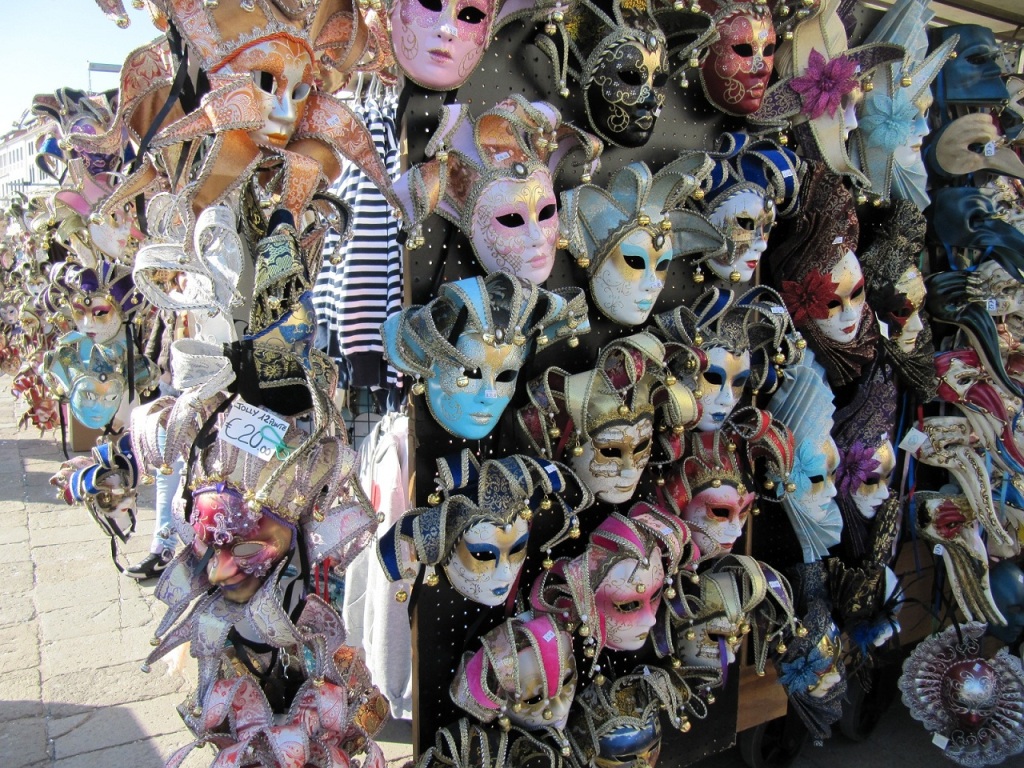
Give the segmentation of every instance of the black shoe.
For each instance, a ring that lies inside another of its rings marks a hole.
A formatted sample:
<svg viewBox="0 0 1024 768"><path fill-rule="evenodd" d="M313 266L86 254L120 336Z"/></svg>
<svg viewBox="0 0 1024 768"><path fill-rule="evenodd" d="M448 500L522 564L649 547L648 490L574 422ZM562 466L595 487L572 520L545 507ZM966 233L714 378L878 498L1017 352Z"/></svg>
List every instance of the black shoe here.
<svg viewBox="0 0 1024 768"><path fill-rule="evenodd" d="M141 562L125 569L124 574L130 578L138 580L146 580L159 576L169 564L171 558L166 558L162 555L157 553L151 553Z"/></svg>

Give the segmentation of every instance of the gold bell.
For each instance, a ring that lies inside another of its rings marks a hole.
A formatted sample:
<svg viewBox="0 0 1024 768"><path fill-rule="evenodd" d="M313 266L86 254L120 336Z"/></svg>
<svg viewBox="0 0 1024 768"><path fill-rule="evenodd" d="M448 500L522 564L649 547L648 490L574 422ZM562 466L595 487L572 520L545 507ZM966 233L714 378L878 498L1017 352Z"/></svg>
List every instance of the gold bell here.
<svg viewBox="0 0 1024 768"><path fill-rule="evenodd" d="M796 347L801 350L805 349L807 345L806 339L800 338L796 342Z"/></svg>
<svg viewBox="0 0 1024 768"><path fill-rule="evenodd" d="M722 481L718 478L714 478L711 482L711 486L714 488L720 488L722 484Z"/></svg>
<svg viewBox="0 0 1024 768"><path fill-rule="evenodd" d="M159 637L155 636L151 638L150 639L150 645L154 647L155 647L159 646L161 641Z"/></svg>
<svg viewBox="0 0 1024 768"><path fill-rule="evenodd" d="M442 149L438 151L435 155L435 157L438 161L443 163L447 161L449 156L447 151Z"/></svg>
<svg viewBox="0 0 1024 768"><path fill-rule="evenodd" d="M669 386L673 386L677 383L677 379L674 375L670 374L665 378L665 384Z"/></svg>
<svg viewBox="0 0 1024 768"><path fill-rule="evenodd" d="M570 538L575 539L579 538L581 534L580 528L576 525L570 528L569 534L568 534Z"/></svg>
<svg viewBox="0 0 1024 768"><path fill-rule="evenodd" d="M796 633L799 637L805 637L809 634L809 630L805 627L801 625L797 628Z"/></svg>
<svg viewBox="0 0 1024 768"><path fill-rule="evenodd" d="M559 94L562 98L568 98L570 94L569 89L567 88L564 88L560 89Z"/></svg>
<svg viewBox="0 0 1024 768"><path fill-rule="evenodd" d="M650 217L646 213L642 213L638 215L638 222L640 226L648 226L651 222Z"/></svg>
<svg viewBox="0 0 1024 768"><path fill-rule="evenodd" d="M688 89L690 85L689 81L685 75L680 76L679 84L680 88L684 89Z"/></svg>
<svg viewBox="0 0 1024 768"><path fill-rule="evenodd" d="M685 640L692 641L696 639L696 631L690 629L685 632Z"/></svg>
<svg viewBox="0 0 1024 768"><path fill-rule="evenodd" d="M524 521L529 522L533 517L533 511L528 507L524 507L520 510L519 515Z"/></svg>
<svg viewBox="0 0 1024 768"><path fill-rule="evenodd" d="M780 352L775 355L773 359L776 364L780 365L784 363L786 359L784 354Z"/></svg>
<svg viewBox="0 0 1024 768"><path fill-rule="evenodd" d="M575 335L570 337L567 343L570 348L574 348L578 347L579 343L579 339Z"/></svg>
<svg viewBox="0 0 1024 768"><path fill-rule="evenodd" d="M498 724L504 732L510 731L511 723L509 719L506 715L501 715L498 719Z"/></svg>
<svg viewBox="0 0 1024 768"><path fill-rule="evenodd" d="M714 704L716 700L715 696L711 693L709 693L706 698L706 700L709 705L713 705Z"/></svg>
<svg viewBox="0 0 1024 768"><path fill-rule="evenodd" d="M412 390L413 394L418 395L423 395L425 391L425 386L422 381L417 381L412 385Z"/></svg>
<svg viewBox="0 0 1024 768"><path fill-rule="evenodd" d="M777 653L781 654L785 654L787 650L787 646L781 641L776 648Z"/></svg>
<svg viewBox="0 0 1024 768"><path fill-rule="evenodd" d="M618 411L619 415L623 416L627 416L630 411L629 407L625 403L618 405Z"/></svg>
<svg viewBox="0 0 1024 768"><path fill-rule="evenodd" d="M685 733L689 732L692 728L692 724L688 719L684 719L681 723L679 729L680 731Z"/></svg>
<svg viewBox="0 0 1024 768"><path fill-rule="evenodd" d="M703 283L705 279L703 272L700 268L697 268L693 275L693 282L697 284Z"/></svg>
<svg viewBox="0 0 1024 768"><path fill-rule="evenodd" d="M580 268L585 269L589 268L591 261L590 259L584 256L579 258L576 260L577 264Z"/></svg>
<svg viewBox="0 0 1024 768"><path fill-rule="evenodd" d="M659 227L662 231L667 233L672 230L672 222L668 219L664 219L660 222Z"/></svg>
<svg viewBox="0 0 1024 768"><path fill-rule="evenodd" d="M607 681L604 675L598 672L593 679L595 684L598 686L602 686Z"/></svg>
<svg viewBox="0 0 1024 768"><path fill-rule="evenodd" d="M522 701L515 701L512 706L512 710L517 713L522 711L523 707Z"/></svg>
<svg viewBox="0 0 1024 768"><path fill-rule="evenodd" d="M584 655L588 658L594 658L596 652L593 646L587 646L584 650Z"/></svg>
<svg viewBox="0 0 1024 768"><path fill-rule="evenodd" d="M790 482L785 484L785 490L789 493L795 492L797 488L795 483Z"/></svg>
<svg viewBox="0 0 1024 768"><path fill-rule="evenodd" d="M400 603L406 602L409 596L407 591L403 588L395 594L395 600Z"/></svg>
<svg viewBox="0 0 1024 768"><path fill-rule="evenodd" d="M742 276L739 271L733 270L729 276L730 282L736 283L739 282Z"/></svg>
<svg viewBox="0 0 1024 768"><path fill-rule="evenodd" d="M695 345L700 346L704 343L704 339L699 333L695 335L693 340Z"/></svg>
<svg viewBox="0 0 1024 768"><path fill-rule="evenodd" d="M902 76L900 83L902 87L910 87L912 84L912 79L910 75L906 74Z"/></svg>
<svg viewBox="0 0 1024 768"><path fill-rule="evenodd" d="M756 517L757 516L761 513L761 511L759 507L755 506L751 508L751 514Z"/></svg>
<svg viewBox="0 0 1024 768"><path fill-rule="evenodd" d="M592 177L590 173L585 173L581 175L581 183L587 184L591 183Z"/></svg>
<svg viewBox="0 0 1024 768"><path fill-rule="evenodd" d="M425 577L424 582L428 587L433 587L437 586L439 582L439 578L436 572L431 572Z"/></svg>
<svg viewBox="0 0 1024 768"><path fill-rule="evenodd" d="M638 583L636 586L636 591L638 594L642 594L646 592L647 586L643 583Z"/></svg>
<svg viewBox="0 0 1024 768"><path fill-rule="evenodd" d="M682 666L682 662L678 658L674 657L671 660L671 664L672 668L677 669Z"/></svg>
<svg viewBox="0 0 1024 768"><path fill-rule="evenodd" d="M428 502L431 506L435 506L441 503L442 499L441 494L436 491L431 493L428 497Z"/></svg>
<svg viewBox="0 0 1024 768"><path fill-rule="evenodd" d="M544 497L541 501L539 505L542 510L550 510L552 507L552 502L548 497Z"/></svg>
<svg viewBox="0 0 1024 768"><path fill-rule="evenodd" d="M578 443L573 446L571 453L575 457L583 456L582 455L584 451L583 447Z"/></svg>
<svg viewBox="0 0 1024 768"><path fill-rule="evenodd" d="M563 237L559 237L556 242L556 248L563 250L569 248L569 242L567 238Z"/></svg>
<svg viewBox="0 0 1024 768"><path fill-rule="evenodd" d="M588 637L590 634L590 628L588 624L581 624L578 630L578 634L583 637Z"/></svg>
<svg viewBox="0 0 1024 768"><path fill-rule="evenodd" d="M873 91L874 87L873 81L869 80L863 84L862 89L865 92L869 92Z"/></svg>
<svg viewBox="0 0 1024 768"><path fill-rule="evenodd" d="M666 598L671 599L676 597L677 593L674 587L670 585L665 589L663 593Z"/></svg>
<svg viewBox="0 0 1024 768"><path fill-rule="evenodd" d="M542 562L542 568L545 570L551 570L554 565L554 561L550 557L546 557Z"/></svg>
<svg viewBox="0 0 1024 768"><path fill-rule="evenodd" d="M561 23L564 19L564 14L561 10L556 10L552 15L553 20L557 23Z"/></svg>
<svg viewBox="0 0 1024 768"><path fill-rule="evenodd" d="M548 344L549 340L547 336L543 334L538 336L537 341L538 346L544 346Z"/></svg>
<svg viewBox="0 0 1024 768"><path fill-rule="evenodd" d="M571 747L567 744L562 746L560 751L562 756L567 757L571 756Z"/></svg>
<svg viewBox="0 0 1024 768"><path fill-rule="evenodd" d="M693 13L699 13L700 11L700 7L699 3L695 1L690 6L690 11Z"/></svg>
<svg viewBox="0 0 1024 768"><path fill-rule="evenodd" d="M546 34L550 36L555 34L557 30L555 24L551 23L547 23L544 28Z"/></svg>
<svg viewBox="0 0 1024 768"><path fill-rule="evenodd" d="M561 430L556 426L552 426L548 431L549 436L553 439L558 439L561 435Z"/></svg>
<svg viewBox="0 0 1024 768"><path fill-rule="evenodd" d="M197 704L191 711L192 716L196 717L200 717L203 712L202 706Z"/></svg>
<svg viewBox="0 0 1024 768"><path fill-rule="evenodd" d="M764 482L763 485L766 490L773 490L775 487L775 482L769 479Z"/></svg>
<svg viewBox="0 0 1024 768"><path fill-rule="evenodd" d="M696 399L701 399L704 395L704 394L702 390L698 388L693 391L693 394Z"/></svg>
<svg viewBox="0 0 1024 768"><path fill-rule="evenodd" d="M659 475L656 479L656 484L658 487L662 487L665 485L665 481L664 477Z"/></svg>
<svg viewBox="0 0 1024 768"><path fill-rule="evenodd" d="M788 136L785 134L780 134L778 141L781 146L787 146L789 142ZM787 35L791 35L791 33L787 32ZM786 38L789 39L791 38Z"/></svg>
<svg viewBox="0 0 1024 768"><path fill-rule="evenodd" d="M316 522L323 522L325 519L325 514L319 506L314 506L313 513L313 517Z"/></svg>
<svg viewBox="0 0 1024 768"><path fill-rule="evenodd" d="M697 188L692 194L693 198L698 201L704 199L705 193L703 189Z"/></svg>

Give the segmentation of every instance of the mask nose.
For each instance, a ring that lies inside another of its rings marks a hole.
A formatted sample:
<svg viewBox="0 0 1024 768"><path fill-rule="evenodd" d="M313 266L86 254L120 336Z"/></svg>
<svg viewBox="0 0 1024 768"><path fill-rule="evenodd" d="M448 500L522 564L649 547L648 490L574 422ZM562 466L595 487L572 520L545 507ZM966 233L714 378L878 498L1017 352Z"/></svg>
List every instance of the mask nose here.
<svg viewBox="0 0 1024 768"><path fill-rule="evenodd" d="M211 584L218 585L226 582L238 573L238 567L233 557L227 552L220 550L215 550L207 567L208 580Z"/></svg>

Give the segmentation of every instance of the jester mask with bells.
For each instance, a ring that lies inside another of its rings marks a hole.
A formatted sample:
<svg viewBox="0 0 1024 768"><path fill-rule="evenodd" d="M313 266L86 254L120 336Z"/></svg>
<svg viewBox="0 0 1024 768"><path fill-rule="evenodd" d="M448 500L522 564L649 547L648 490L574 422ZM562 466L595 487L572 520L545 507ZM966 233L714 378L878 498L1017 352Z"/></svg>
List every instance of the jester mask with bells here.
<svg viewBox="0 0 1024 768"><path fill-rule="evenodd" d="M796 24L792 39L780 48L774 64L782 77L766 93L759 109L748 117L751 123L762 128L783 128L788 124L793 126L802 154L806 157L823 162L833 173L850 178L857 187L868 187L870 182L851 160L846 146L851 132L857 126L856 106L863 94L864 82L875 67L901 61L905 55L902 46L888 43L875 43L850 49L843 23L838 13L840 0L822 0L814 16Z"/></svg>
<svg viewBox="0 0 1024 768"><path fill-rule="evenodd" d="M876 70L870 90L865 89L863 99L858 106L858 125L851 138L851 157L870 182L870 194L884 201L892 199L909 201L922 211L930 203L926 187L927 175L921 153L923 141L930 131L927 118L932 99L930 86L953 51L957 38L948 39L928 55L927 24L935 14L928 9L927 0L900 0L889 9L866 39L866 43L893 43L904 47L906 52L902 63L885 65Z"/></svg>
<svg viewBox="0 0 1024 768"><path fill-rule="evenodd" d="M463 656L450 687L450 694L454 703L482 723L497 722L503 730L514 725L525 730L544 731L562 746L562 753L567 756L570 752L568 742L563 732L577 685L577 674L570 635L553 617L544 615L536 618L511 618L481 637L481 649Z"/></svg>
<svg viewBox="0 0 1024 768"><path fill-rule="evenodd" d="M744 133L726 133L719 138L719 150L710 155L716 162L702 189L703 195L694 195L687 204L703 213L724 236L727 248L724 253L706 254L695 260L697 268L693 279L698 283L704 280L703 267L707 267L717 280L730 283L750 283L768 246L768 237L778 217L791 214L796 210L803 164L795 154L767 140L753 140Z"/></svg>
<svg viewBox="0 0 1024 768"><path fill-rule="evenodd" d="M1013 763L1009 758L1024 752L1024 736L1019 725L1024 721L1024 670L1019 658L1008 648L1001 648L994 656L983 652L984 622L969 622L949 627L923 640L905 662L899 682L902 702L927 731L948 740L942 754L962 766L983 766Z"/></svg>
<svg viewBox="0 0 1024 768"><path fill-rule="evenodd" d="M769 256L774 281L782 296L797 328L806 336L810 348L828 373L832 386L842 386L857 378L877 353L879 331L873 310L866 300L863 272L856 253L860 229L853 197L843 184L840 177L830 173L822 165L814 165L804 182L800 212L789 237L774 247Z"/></svg>
<svg viewBox="0 0 1024 768"><path fill-rule="evenodd" d="M776 390L784 367L799 362L806 344L795 329L780 297L770 288L758 286L740 295L721 288L709 288L688 306L682 306L656 316L654 333L664 339L668 351L667 361L673 373L691 387L701 403L702 413L696 428L702 432L721 429L740 402L749 395L770 394ZM662 443L678 440L678 436L663 433Z"/></svg>
<svg viewBox="0 0 1024 768"><path fill-rule="evenodd" d="M542 0L537 5L539 18L547 22L534 42L549 58L553 66L553 74L562 98L569 98L568 77L582 89L583 103L591 129L606 142L616 146L632 148L644 146L651 138L664 101L671 74L699 66L700 54L715 33L711 20L706 14L666 6L654 11L652 2L623 2L619 0L584 0L568 3L558 0Z"/></svg>
<svg viewBox="0 0 1024 768"><path fill-rule="evenodd" d="M571 560L565 558L544 564L553 566L539 577L532 589L531 600L535 612L549 613L571 623L583 640L585 658L594 660L590 672L596 684L603 684L599 656L604 648L614 651L636 651L643 647L655 623L664 586L673 584L679 568L691 570L699 555L686 526L677 516L645 502L632 505L627 516L613 512L593 530L583 555Z"/></svg>
<svg viewBox="0 0 1024 768"><path fill-rule="evenodd" d="M592 496L567 467L554 462L518 455L479 463L468 450L453 456L438 459L440 489L444 490L444 500L433 494L430 500L439 503L407 512L378 542L378 556L388 579L414 581L421 567L426 569L425 584L433 587L439 582L434 568L440 564L453 588L468 600L490 606L506 604L515 596L526 557L533 517L553 515L562 518L555 535L541 547L548 551L566 538L579 536L578 513L592 504Z"/></svg>
<svg viewBox="0 0 1024 768"><path fill-rule="evenodd" d="M892 364L903 386L911 388L922 403L934 397L935 378L932 358L934 351L930 319L925 308L926 289L923 274L917 263L924 248L925 220L913 203L906 200L896 200L879 224L872 228L874 238L859 256L865 280L867 303L874 309L879 321L888 331L881 340L886 360Z"/></svg>
<svg viewBox="0 0 1024 768"><path fill-rule="evenodd" d="M768 412L792 432L796 452L789 481L771 477L795 533L800 543L805 563L812 563L828 555L828 550L839 543L842 527L842 517L835 499L837 493L835 477L839 462L838 450L831 434L834 412L833 393L825 379L824 370L815 361L814 355L808 350L801 364L790 368L786 378L769 403Z"/></svg>
<svg viewBox="0 0 1024 768"><path fill-rule="evenodd" d="M700 407L692 391L668 371L664 364L665 346L651 334L644 332L613 341L601 350L595 369L572 375L559 368L550 368L527 385L529 404L519 409L517 418L522 434L534 452L543 457L567 462L600 501L613 504L625 503L632 498L651 456L656 425L683 431L699 419Z"/></svg>
<svg viewBox="0 0 1024 768"><path fill-rule="evenodd" d="M514 393L517 375L536 342L540 347L566 338L571 345L578 344L577 335L589 331L587 308L581 288L566 288L551 292L507 273L497 272L484 278L478 277L442 284L438 297L425 306L408 308L386 320L381 330L387 360L398 370L415 377L414 394L426 394L427 404L436 421L451 434L466 439L480 439L491 433Z"/></svg>
<svg viewBox="0 0 1024 768"><path fill-rule="evenodd" d="M310 592L313 570L328 559L341 570L372 540L377 518L353 481L354 453L341 438L316 430L310 436L290 425L269 457L245 452L226 440L238 429L231 407L237 398L220 395L199 408L188 398L158 400L133 420L132 439L140 466L166 468L180 455L188 458L182 494L176 502L172 524L185 546L163 573L155 594L170 607L156 632L156 647L146 663L150 664L182 643L191 641L192 655L199 660L199 686L194 700L204 701L220 669L227 635L238 622L249 622L251 640L281 648L296 644L296 630L283 603L282 579L287 565L293 561L299 568L291 593L299 598ZM165 442L158 439L161 425L167 433Z"/></svg>
<svg viewBox="0 0 1024 768"><path fill-rule="evenodd" d="M656 655L670 658L672 668L685 678L692 681L706 699L711 689L722 685L727 666L735 661L737 652L745 636L752 635L755 667L762 674L770 651L775 652L797 629L790 585L784 576L770 566L751 557L730 554L718 559L697 578L677 577L674 596L665 598L653 635Z"/></svg>
<svg viewBox="0 0 1024 768"><path fill-rule="evenodd" d="M553 183L575 154L583 159L571 161L582 168L585 179L597 169L602 145L594 136L562 122L558 110L546 102L531 102L516 94L473 119L466 104L445 105L440 123L425 151L430 160L410 168L395 185L402 207L406 228L411 230L410 248L423 243L422 224L429 215L436 212L456 225L470 241L475 255L485 272L505 271L535 283L544 283L553 268L559 221Z"/></svg>
<svg viewBox="0 0 1024 768"><path fill-rule="evenodd" d="M697 154L678 159L654 175L644 163L631 163L614 176L606 189L592 184L585 184L562 193L562 230L570 252L588 276L590 297L605 316L621 325L633 327L646 322L665 284L669 267L673 259L694 254L722 254L726 248L724 238L705 218L681 207L711 170L711 162L706 155Z"/></svg>
<svg viewBox="0 0 1024 768"><path fill-rule="evenodd" d="M160 39L131 53L122 68L119 110L111 131L94 137L75 134L71 140L78 151L107 151L121 144L125 127L136 145L148 138L148 151L140 165L103 205L99 213L106 216L143 192L171 182L161 178L161 168L187 167L179 183L194 213L225 200L232 191L249 183L258 168L282 166L264 191L299 223L314 194L339 177L343 160L355 162L395 206L390 180L366 127L346 104L330 94L339 89L366 51L369 36L361 16L348 0L319 0L303 4L286 0L249 0L219 3L190 0L159 0L149 3L159 29L171 26L179 32L186 54L173 63L168 42ZM201 69L210 88L192 99L193 105L187 112L181 107L176 73L190 65ZM124 16L121 0L101 0L101 5L116 16ZM200 140L212 136L212 146Z"/></svg>
<svg viewBox="0 0 1024 768"><path fill-rule="evenodd" d="M132 159L121 150L111 154L80 153L75 151L69 139L72 134L79 133L93 136L108 130L113 120L117 102L113 91L91 95L79 90L70 88L61 88L52 93L38 94L33 98L32 112L40 117L49 118L49 129L38 148L36 167L60 184L64 183L72 161L81 158L84 172L92 178L119 171L125 161ZM83 176L72 173L74 181L79 181Z"/></svg>

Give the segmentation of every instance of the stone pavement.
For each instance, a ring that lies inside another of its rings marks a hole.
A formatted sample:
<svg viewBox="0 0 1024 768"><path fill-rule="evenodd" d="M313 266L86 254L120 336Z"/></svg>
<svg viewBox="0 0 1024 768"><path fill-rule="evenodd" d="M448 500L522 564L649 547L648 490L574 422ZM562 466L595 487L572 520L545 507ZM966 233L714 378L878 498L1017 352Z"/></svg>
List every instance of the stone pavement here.
<svg viewBox="0 0 1024 768"><path fill-rule="evenodd" d="M188 657L178 670L161 661L147 675L140 671L141 662L151 649L149 641L164 608L152 595L153 581L143 585L119 575L111 562L106 538L84 509L67 507L47 482L63 460L57 432L40 436L36 430L18 430L16 413L22 408L9 392L9 378L0 379L0 768L159 768L170 754L191 740L175 709L190 688L195 661ZM129 561L136 562L148 549L153 520L152 486L145 486L140 495L138 530L127 547ZM393 723L386 727L381 740L391 765L400 766L411 758L407 723ZM208 766L214 753L201 748L187 758L185 768Z"/></svg>

